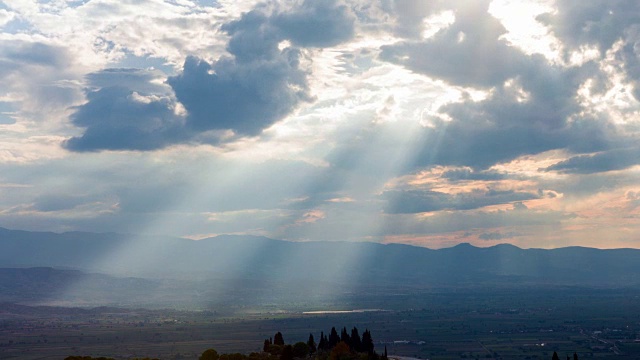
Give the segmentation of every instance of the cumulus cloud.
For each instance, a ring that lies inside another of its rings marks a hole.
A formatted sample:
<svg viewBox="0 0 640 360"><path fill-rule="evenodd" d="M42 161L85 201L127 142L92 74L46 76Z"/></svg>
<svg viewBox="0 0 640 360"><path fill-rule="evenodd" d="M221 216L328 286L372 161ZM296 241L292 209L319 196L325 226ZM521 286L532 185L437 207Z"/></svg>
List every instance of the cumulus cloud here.
<svg viewBox="0 0 640 360"><path fill-rule="evenodd" d="M323 2L305 1L298 7L281 12L268 13L263 9L255 9L243 15L239 20L226 24L222 28L230 37L227 49L232 56L222 58L212 64L200 59L188 57L184 64L182 74L169 78L168 82L174 90L178 99L188 110L187 126L197 131L214 130L232 130L239 135L255 135L292 112L300 102L311 101L307 79L309 71L303 65L302 50L294 46L279 47L281 42L287 40L298 46L311 47L321 47L334 45L353 37L354 19L347 7L334 1Z"/></svg>
<svg viewBox="0 0 640 360"><path fill-rule="evenodd" d="M640 25L640 14L636 3L623 0L598 0L585 2L575 1L560 1L556 3L556 11L539 16L539 19L550 27L555 35L560 39L565 47L565 56L570 59L572 52L579 52L586 48L593 47L598 48L601 58L614 48L616 43L621 42L620 48L616 50L616 56L620 59L627 74L627 81L633 84L635 98L640 101L640 81L638 81L640 73L639 59L640 51Z"/></svg>
<svg viewBox="0 0 640 360"><path fill-rule="evenodd" d="M507 32L500 21L488 13L489 1L437 3L419 13L424 16L436 10L450 9L455 14L455 22L426 39L409 39L381 48L381 59L401 65L413 71L446 81L453 85L489 89L486 99L478 100L469 96L441 107L439 111L447 120L436 118L430 121L430 128L424 131L422 149L418 150L416 167L440 165L466 166L476 170L486 169L496 164L510 161L521 156L536 154L555 149L564 149L576 154L605 151L622 142L627 144L631 139L610 126L608 114L599 114L578 101L576 94L586 81L595 77L605 77L598 61L588 60L578 66L568 66L550 63L543 55L529 55L508 43L504 36ZM407 16L401 12L403 2L395 2L400 17ZM628 50L628 58L636 58L632 50ZM596 9L600 13L608 6L601 6ZM632 31L622 26L628 34ZM610 46L612 42L601 40ZM634 64L630 59L626 64ZM618 30L619 36L625 35Z"/></svg>
<svg viewBox="0 0 640 360"><path fill-rule="evenodd" d="M326 47L333 46L350 39L354 36L354 32L355 16L348 7L336 0L321 1L305 0L300 6L293 9L276 14L272 18L272 24L281 31L283 37L290 40L296 45L306 47Z"/></svg>
<svg viewBox="0 0 640 360"><path fill-rule="evenodd" d="M638 205L636 169L623 171L637 164L638 104L629 94L640 77L640 47L636 5L625 1L557 2L557 10L539 17L540 36L552 46L553 56L519 37L501 2L485 0L348 2L307 0L256 2L182 2L104 0L81 3L50 2L30 5L15 1L9 14L0 10L0 22L9 21L0 48L0 122L17 124L1 124L0 159L11 158L28 147L20 117L33 110L43 122L30 125L48 145L34 150L58 160L25 163L19 167L0 162L2 182L29 186L0 190L0 219L3 224L61 230L169 231L177 234L249 232L293 239L374 240L433 236L459 241L466 231L476 240L501 240L525 243L540 239L596 237L581 225L593 216L594 203ZM601 220L602 227L634 229L633 215L628 211L618 218ZM46 129L56 119L65 119L63 131ZM101 153L75 154L57 148L64 138L66 150ZM101 150L132 150L136 153Z"/></svg>
<svg viewBox="0 0 640 360"><path fill-rule="evenodd" d="M239 135L258 135L263 130L290 113L302 101L310 100L305 72L299 68L300 51L288 48L283 50L276 56L269 58L262 57L255 61L241 62L232 58L222 58L212 65L203 60L191 57L186 60L181 74L170 78L168 82L176 93L176 97L185 107L189 113L186 126L195 131L220 130L232 130Z"/></svg>
<svg viewBox="0 0 640 360"><path fill-rule="evenodd" d="M121 150L150 150L162 148L173 143L184 141L186 137L184 133L181 118L176 115L175 104L170 98L162 98L142 95L127 88L114 86L87 93L87 103L78 107L77 111L71 116L71 120L77 126L85 129L81 136L72 138L66 141L64 145L67 149L74 151Z"/></svg>
<svg viewBox="0 0 640 360"><path fill-rule="evenodd" d="M445 165L468 166L475 169L485 169L495 164L510 161L520 156L540 153L555 149L567 149L573 152L589 152L605 150L613 143L622 140L613 128L609 127L605 120L599 119L575 117L571 120L571 116L580 110L571 90L571 82L577 88L580 76L549 69L546 73L542 71L537 74L538 78L533 84L523 79L526 88L530 94L528 101L518 101L503 87L498 88L491 97L482 101L467 100L445 106L441 110L453 119L448 122L439 122L436 129L426 131L432 133L427 138L416 163L423 166Z"/></svg>
<svg viewBox="0 0 640 360"><path fill-rule="evenodd" d="M262 6L242 15L240 19L224 24L222 28L230 37L227 47L228 54L213 62L188 55L180 73L165 80L170 88L158 85L158 78L152 78L154 74L139 70L110 69L91 74L86 78L96 88L87 92L87 103L79 107L72 117L72 123L85 129L83 136L71 138L64 146L73 151L126 149L131 150L151 150L186 141L219 141L227 130L238 136L255 136L296 109L300 103L312 100L307 79L310 70L304 66L304 50L294 46L279 46L282 41L288 40L295 45L312 47L334 45L353 36L354 19L347 7L336 2L317 2L307 1L292 9L270 11ZM186 117L179 113L179 106L185 106ZM213 131L223 135L202 135Z"/></svg>
<svg viewBox="0 0 640 360"><path fill-rule="evenodd" d="M567 116L573 113L577 107L573 100L574 92L580 82L580 73L550 66L542 56L528 56L509 44L501 37L506 31L499 20L488 14L489 1L479 1L472 4L455 2L451 6L455 14L455 22L428 39L410 40L382 47L381 59L400 64L410 69L457 85L493 88L488 98L482 101L476 101L470 98L441 107L440 112L446 114L452 121L434 120L435 130L426 132L425 143L417 162L420 166L443 165L467 166L478 169L486 168L498 162L510 160L524 154L536 153L566 145L562 140L571 132L564 129Z"/></svg>
<svg viewBox="0 0 640 360"><path fill-rule="evenodd" d="M556 11L538 16L539 20L550 26L554 34L561 39L564 45L572 50L584 45L596 45L603 53L622 37L625 29L632 25L637 24L640 19L637 6L634 2L622 0L596 0L587 2L577 1L559 1L555 3Z"/></svg>
<svg viewBox="0 0 640 360"><path fill-rule="evenodd" d="M440 31L433 37L423 40L408 40L395 44L382 47L381 59L400 64L414 71L426 74L458 85L488 87L500 84L517 73L531 61L526 55L509 45L499 37L507 32L499 20L488 14L489 0L469 2L453 2L451 6L455 12L455 22L450 26Z"/></svg>
<svg viewBox="0 0 640 360"><path fill-rule="evenodd" d="M5 25L14 19L15 15L14 13L10 12L5 9L0 9L0 27Z"/></svg>

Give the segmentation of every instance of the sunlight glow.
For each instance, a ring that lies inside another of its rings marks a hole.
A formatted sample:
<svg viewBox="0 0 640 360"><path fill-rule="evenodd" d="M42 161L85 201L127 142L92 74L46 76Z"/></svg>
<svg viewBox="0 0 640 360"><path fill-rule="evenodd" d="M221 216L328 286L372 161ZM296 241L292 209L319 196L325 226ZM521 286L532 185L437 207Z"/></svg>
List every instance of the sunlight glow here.
<svg viewBox="0 0 640 360"><path fill-rule="evenodd" d="M537 16L554 11L553 6L553 1L549 0L493 0L489 9L489 13L499 19L508 32L502 37L512 45L519 48L527 54L542 54L550 61L554 63L562 63L562 57L560 53L561 46L559 40L555 38L548 28L535 19Z"/></svg>
<svg viewBox="0 0 640 360"><path fill-rule="evenodd" d="M427 39L432 37L438 32L446 28L451 25L455 22L455 15L453 11L448 10L428 17L423 20L423 25L422 38Z"/></svg>

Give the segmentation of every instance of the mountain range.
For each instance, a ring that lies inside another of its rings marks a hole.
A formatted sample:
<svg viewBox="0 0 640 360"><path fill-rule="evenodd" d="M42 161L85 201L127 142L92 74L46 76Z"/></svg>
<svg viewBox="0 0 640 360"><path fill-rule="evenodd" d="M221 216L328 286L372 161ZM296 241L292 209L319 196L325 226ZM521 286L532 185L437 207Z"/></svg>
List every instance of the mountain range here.
<svg viewBox="0 0 640 360"><path fill-rule="evenodd" d="M482 248L466 244L436 250L408 245L346 242L291 242L253 236L224 235L197 241L163 236L139 236L111 233L70 232L66 233L32 232L0 228L0 269L0 295L19 294L21 286L46 292L47 286L36 284L38 278L42 284L61 282L71 283L82 277L89 286L83 293L95 293L103 289L105 293L151 292L159 290L163 298L169 298L168 293L190 292L206 283L205 289L224 288L229 291L228 283L243 284L243 289L234 286L234 291L248 292L253 288L272 289L288 289L290 294L309 295L316 288L330 288L332 284L353 290L392 287L414 288L460 286L579 286L609 288L636 287L640 285L640 249L620 249L604 250L581 247L550 249L523 249L505 244Z"/></svg>

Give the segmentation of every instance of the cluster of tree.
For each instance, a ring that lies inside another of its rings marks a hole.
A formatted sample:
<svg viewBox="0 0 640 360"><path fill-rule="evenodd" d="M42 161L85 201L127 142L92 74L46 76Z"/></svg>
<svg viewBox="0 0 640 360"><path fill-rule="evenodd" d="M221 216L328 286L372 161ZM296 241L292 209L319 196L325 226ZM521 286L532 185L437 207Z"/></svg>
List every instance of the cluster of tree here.
<svg viewBox="0 0 640 360"><path fill-rule="evenodd" d="M371 333L367 328L361 337L357 328L355 326L349 333L344 326L339 336L335 327L333 327L327 336L321 331L319 342L317 344L314 337L311 333L306 343L301 342L291 345L286 345L283 337L280 332L276 333L274 337L264 340L263 351L277 357L281 360L303 359L313 355L318 360L387 360L386 346L384 355L378 355L374 350L374 345Z"/></svg>
<svg viewBox="0 0 640 360"><path fill-rule="evenodd" d="M560 360L560 359L557 353L556 354L555 350L552 356L552 360ZM574 352L573 356L573 360L578 360L578 356L577 353ZM567 355L567 360L571 360L569 355Z"/></svg>
<svg viewBox="0 0 640 360"><path fill-rule="evenodd" d="M361 338L355 326L349 334L345 326L339 336L334 326L327 337L322 331L318 344L310 333L307 342L298 342L294 344L286 344L282 332L277 332L274 337L264 340L262 352L258 353L254 352L248 355L237 353L219 355L215 349L208 349L202 353L199 360L289 360L314 358L316 360L388 360L386 346L383 355L377 354L374 349L374 344L369 330L365 330Z"/></svg>
<svg viewBox="0 0 640 360"><path fill-rule="evenodd" d="M373 340L370 332L367 328L363 334L361 339L357 327L352 328L350 335L347 331L346 327L343 328L339 337L334 326L328 336L327 338L321 331L320 340L317 347L319 351L329 351L337 346L341 342L346 344L352 352L359 353L365 353L369 355L375 355Z"/></svg>

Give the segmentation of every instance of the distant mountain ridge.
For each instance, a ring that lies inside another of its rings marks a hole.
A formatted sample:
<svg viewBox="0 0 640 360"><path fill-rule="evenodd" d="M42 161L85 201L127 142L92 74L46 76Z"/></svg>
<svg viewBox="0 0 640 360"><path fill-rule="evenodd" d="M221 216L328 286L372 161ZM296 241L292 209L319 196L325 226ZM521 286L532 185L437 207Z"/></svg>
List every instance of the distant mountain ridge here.
<svg viewBox="0 0 640 360"><path fill-rule="evenodd" d="M539 249L523 249L505 244L484 248L463 244L449 248L434 250L410 245L342 242L291 242L253 236L224 235L197 241L182 238L141 236L112 233L100 234L77 232L64 233L32 232L0 228L0 267L51 267L77 269L114 275L154 278L175 277L231 279L277 279L283 282L311 281L368 285L403 284L410 286L493 283L544 284L614 287L640 286L640 250L634 249L603 250L590 248L572 247L549 250Z"/></svg>

